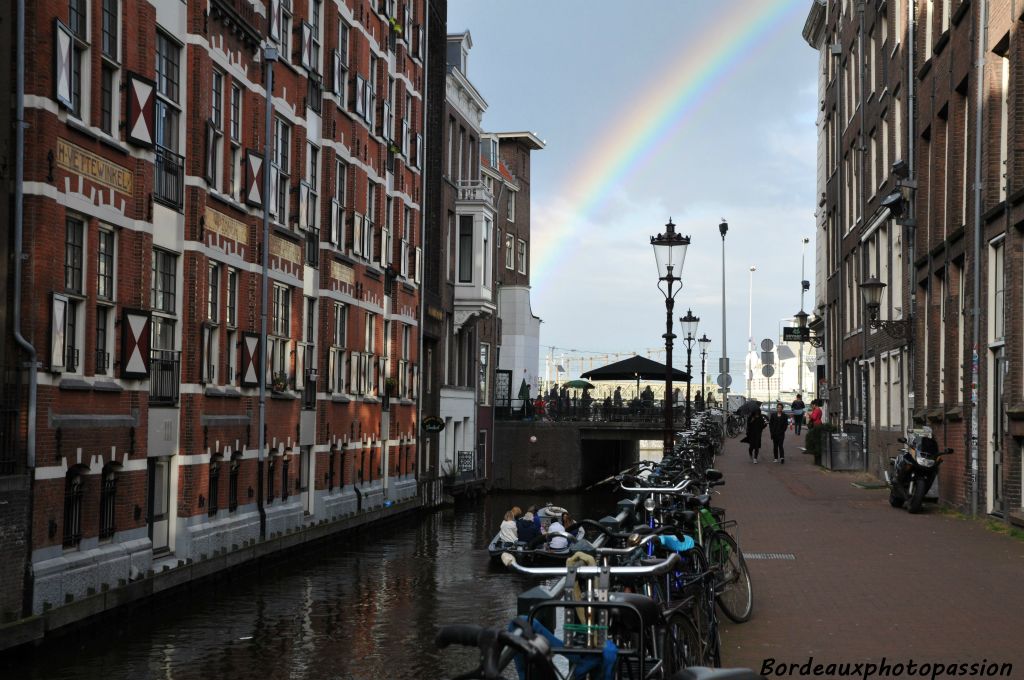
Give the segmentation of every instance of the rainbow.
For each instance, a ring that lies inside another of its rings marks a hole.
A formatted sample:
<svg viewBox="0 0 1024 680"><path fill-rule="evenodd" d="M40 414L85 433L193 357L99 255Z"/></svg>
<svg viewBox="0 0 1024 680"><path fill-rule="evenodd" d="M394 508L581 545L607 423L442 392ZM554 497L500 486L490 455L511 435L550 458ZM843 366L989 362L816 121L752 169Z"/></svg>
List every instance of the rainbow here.
<svg viewBox="0 0 1024 680"><path fill-rule="evenodd" d="M678 59L653 78L647 91L597 138L607 140L606 144L596 147L577 167L582 170L573 176L571 183L552 194L565 197L573 207L570 219L547 225L533 233L531 279L534 289L540 288L571 252L572 235L582 228L584 220L596 210L612 189L648 162L667 140L680 133L682 129L743 64L751 60L763 46L796 16L807 9L807 0L733 0L721 4L727 7L696 44L687 48Z"/></svg>

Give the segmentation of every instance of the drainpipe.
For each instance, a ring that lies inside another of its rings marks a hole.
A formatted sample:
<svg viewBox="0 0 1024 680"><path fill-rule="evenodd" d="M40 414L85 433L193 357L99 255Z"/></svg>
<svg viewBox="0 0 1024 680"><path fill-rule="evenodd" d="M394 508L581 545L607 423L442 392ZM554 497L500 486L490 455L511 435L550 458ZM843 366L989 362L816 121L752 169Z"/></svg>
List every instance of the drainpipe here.
<svg viewBox="0 0 1024 680"><path fill-rule="evenodd" d="M974 223L975 227L973 256L974 260L972 294L972 332L970 454L971 514L976 518L978 511L978 480L979 458L978 439L979 435L978 390L981 334L980 321L981 307L980 303L981 281L980 265L982 245L982 152L981 148L984 93L985 54L987 38L988 0L982 0L976 19L974 36L977 41L976 84L974 206Z"/></svg>
<svg viewBox="0 0 1024 680"><path fill-rule="evenodd" d="M858 0L857 7L859 24L858 33L858 52L860 75L860 91L861 95L860 108L859 158L860 217L864 224L867 220L867 192L863 189L866 176L865 157L867 152L866 139L866 114L867 60L864 53L865 11L864 0ZM862 451L864 470L868 470L868 446L870 425L869 390L865 387L869 385L870 371L867 359L868 329L866 314L862 314L861 320L862 328L862 345L859 364L860 383L859 388L860 397L859 402L862 427ZM863 252L859 252L860 260L864 261ZM863 309L863 304L858 303L859 307ZM859 242L856 247L861 250ZM863 267L860 276L863 278Z"/></svg>
<svg viewBox="0 0 1024 680"><path fill-rule="evenodd" d="M413 469L418 488L421 477L421 461L429 465L429 461L424 461L426 435L422 432L423 412L424 341L425 299L426 277L418 269L417 274L420 280L419 289L419 328L418 347L419 383L417 387L416 414L414 433L416 444L416 464ZM424 85L423 100L421 107L421 127L423 138L422 152L425 157L428 137L428 123L426 102L430 86L429 71L430 63L429 50L422 45L429 35L432 3L428 1L424 6L424 20L423 37L420 41L423 54ZM420 244L421 259L416 265L421 269L425 269L427 222L426 198L428 194L427 177L428 172L426 163L419 159L421 164ZM425 504L426 499L421 498L421 503Z"/></svg>
<svg viewBox="0 0 1024 680"><path fill-rule="evenodd" d="M907 124L906 128L908 132L907 141L909 177L912 187L916 181L914 112L916 103L915 84L915 47L913 3L908 3L907 12L908 37L907 44L907 69L906 76L908 93ZM914 228L905 222L903 228L906 246L907 258L904 264L905 290L906 300L904 317L910 324L915 317L914 269L915 233ZM915 366L916 352L914 343L908 338L907 344L908 354L908 382L916 396L915 382L916 372ZM916 189L912 189L915 200L908 202L908 216L916 223ZM904 413L907 417L906 425L910 426L909 403L905 403Z"/></svg>
<svg viewBox="0 0 1024 680"><path fill-rule="evenodd" d="M24 366L28 369L28 392L26 446L26 465L29 477L28 492L28 514L26 528L26 560L23 605L23 616L32 614L33 588L32 549L33 542L31 514L34 500L34 482L36 462L37 373L38 368L36 348L23 336L21 328L21 300L23 249L24 212L24 175L25 129L27 125L24 116L25 78L25 0L17 0L16 17L16 91L14 216L13 328L15 341L29 356Z"/></svg>

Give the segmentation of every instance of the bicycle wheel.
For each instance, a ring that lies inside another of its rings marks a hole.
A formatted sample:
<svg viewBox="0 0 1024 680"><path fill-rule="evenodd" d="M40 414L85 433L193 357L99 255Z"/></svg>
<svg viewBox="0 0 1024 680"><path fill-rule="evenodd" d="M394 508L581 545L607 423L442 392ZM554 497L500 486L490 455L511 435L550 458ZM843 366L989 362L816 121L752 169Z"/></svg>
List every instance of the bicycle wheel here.
<svg viewBox="0 0 1024 680"><path fill-rule="evenodd" d="M752 613L753 598L749 572L741 551L732 536L720 530L712 533L708 540L708 559L712 566L716 567L716 598L719 606L729 619L735 622L740 623L748 621Z"/></svg>
<svg viewBox="0 0 1024 680"><path fill-rule="evenodd" d="M689 666L702 665L707 662L703 655L704 649L704 644L696 625L688 616L680 612L671 614L666 623L665 664L667 678Z"/></svg>
<svg viewBox="0 0 1024 680"><path fill-rule="evenodd" d="M720 666L720 640L715 602L714 576L710 570L704 551L699 545L685 553L686 563L683 569L674 576L672 601L684 601L679 611L691 621L697 632L697 652L695 664L716 667Z"/></svg>

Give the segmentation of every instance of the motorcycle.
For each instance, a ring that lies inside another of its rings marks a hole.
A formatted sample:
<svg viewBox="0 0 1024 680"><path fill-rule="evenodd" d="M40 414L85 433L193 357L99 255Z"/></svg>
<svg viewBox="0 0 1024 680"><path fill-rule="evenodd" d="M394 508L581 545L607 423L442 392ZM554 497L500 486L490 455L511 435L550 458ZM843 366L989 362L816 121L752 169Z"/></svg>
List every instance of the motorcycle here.
<svg viewBox="0 0 1024 680"><path fill-rule="evenodd" d="M908 511L913 514L919 513L926 496L938 474L942 456L954 453L952 448L933 452L921 451L921 437L916 437L913 442L902 437L897 440L904 445L899 455L890 458L891 469L885 472L886 481L890 488L889 502L892 507L902 507L906 505Z"/></svg>

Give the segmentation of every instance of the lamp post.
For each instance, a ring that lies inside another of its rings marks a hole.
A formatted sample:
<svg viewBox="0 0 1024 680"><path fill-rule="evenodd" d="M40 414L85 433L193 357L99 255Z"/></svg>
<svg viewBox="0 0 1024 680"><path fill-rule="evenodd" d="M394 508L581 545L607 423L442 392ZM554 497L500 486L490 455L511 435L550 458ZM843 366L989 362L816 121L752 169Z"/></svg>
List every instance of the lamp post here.
<svg viewBox="0 0 1024 680"><path fill-rule="evenodd" d="M806 327L806 314L803 312L804 308L804 294L809 288L809 282L805 278L805 259L806 247L809 242L809 238L805 237L802 240L801 269L801 285L800 308L800 313L804 315L803 322ZM799 345L798 370L798 388L801 395L803 394L803 343L802 339Z"/></svg>
<svg viewBox="0 0 1024 680"><path fill-rule="evenodd" d="M681 286L681 274L690 237L676 233L671 217L663 233L649 239L654 250L658 272L658 287L665 297L666 313L666 329L664 335L666 351L665 424L663 455L668 456L672 454L674 442L673 421L673 413L671 400L672 386L672 342L675 337L672 331L672 315L674 304L674 298Z"/></svg>
<svg viewBox="0 0 1024 680"><path fill-rule="evenodd" d="M748 350L746 363L747 365L747 400L751 399L752 392L753 370L756 357L754 353L754 346L752 332L752 282L753 274L758 268L754 265L749 266L748 293Z"/></svg>
<svg viewBox="0 0 1024 680"><path fill-rule="evenodd" d="M722 243L722 353L719 373L723 376L722 381L726 384L721 387L722 391L723 405L726 418L728 420L729 410L728 396L731 377L727 348L726 331L725 262L725 239L728 229L728 224L723 217L719 227Z"/></svg>
<svg viewBox="0 0 1024 680"><path fill-rule="evenodd" d="M699 317L694 316L688 308L686 316L679 318L684 335L684 340L687 350L687 361L686 366L687 372L686 385L687 383L685 416L687 429L690 429L691 419L691 376L692 368L691 359L692 349L697 340L696 335L696 330L699 323Z"/></svg>
<svg viewBox="0 0 1024 680"><path fill-rule="evenodd" d="M710 347L711 341L705 333L697 341L700 346L701 364L701 381L702 399L703 403L707 404L707 387L705 381L705 365L708 348Z"/></svg>

